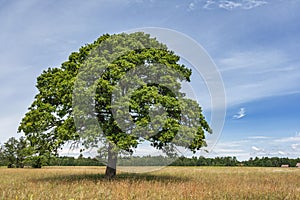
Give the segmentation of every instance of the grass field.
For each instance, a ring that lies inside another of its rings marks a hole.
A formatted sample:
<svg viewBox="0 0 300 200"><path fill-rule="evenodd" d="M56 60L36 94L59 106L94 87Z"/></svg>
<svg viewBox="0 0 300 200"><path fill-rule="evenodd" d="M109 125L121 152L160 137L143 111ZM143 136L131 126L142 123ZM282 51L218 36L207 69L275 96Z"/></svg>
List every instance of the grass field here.
<svg viewBox="0 0 300 200"><path fill-rule="evenodd" d="M300 169L290 168L274 168L220 167L167 167L155 172L140 174L132 174L119 172L117 178L113 180L106 180L103 176L105 169L104 167L51 167L39 169L12 169L0 168L0 199L10 200L13 199L57 199L61 200L80 199L184 199L291 199L293 200L300 199Z"/></svg>

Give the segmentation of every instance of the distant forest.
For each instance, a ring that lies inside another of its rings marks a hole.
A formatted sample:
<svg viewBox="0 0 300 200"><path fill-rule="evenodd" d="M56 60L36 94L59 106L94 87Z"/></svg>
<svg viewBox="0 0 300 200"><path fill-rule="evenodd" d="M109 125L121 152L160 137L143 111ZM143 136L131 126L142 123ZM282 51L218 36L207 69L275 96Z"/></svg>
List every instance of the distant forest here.
<svg viewBox="0 0 300 200"><path fill-rule="evenodd" d="M118 160L118 166L163 166L167 165L172 166L242 166L265 167L279 167L282 165L288 165L291 167L296 167L296 163L300 163L300 158L294 159L290 158L268 157L257 158L259 157L251 158L246 161L238 161L236 157L224 157L206 158L202 156L189 158L185 157L180 157L176 159L172 159L167 157L159 156L145 156L141 157L137 156L133 156L129 157L120 157ZM106 165L97 158L92 158L90 157L86 158L81 155L77 158L64 156L62 157L52 157L48 159L48 162L44 162L42 166L102 166ZM22 167L27 166L36 167L32 161L32 160L25 162L20 166L17 165L17 159L15 163L10 163L12 162L2 158L0 161L0 166L17 167Z"/></svg>

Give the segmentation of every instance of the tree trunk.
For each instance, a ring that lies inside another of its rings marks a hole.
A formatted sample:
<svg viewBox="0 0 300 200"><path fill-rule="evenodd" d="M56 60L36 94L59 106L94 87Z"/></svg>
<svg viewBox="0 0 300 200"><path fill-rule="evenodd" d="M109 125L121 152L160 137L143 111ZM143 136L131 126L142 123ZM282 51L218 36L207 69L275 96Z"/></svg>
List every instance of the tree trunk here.
<svg viewBox="0 0 300 200"><path fill-rule="evenodd" d="M113 145L109 144L108 151L108 159L105 175L106 178L110 179L115 177L116 175L116 169L117 159L118 153L113 149Z"/></svg>

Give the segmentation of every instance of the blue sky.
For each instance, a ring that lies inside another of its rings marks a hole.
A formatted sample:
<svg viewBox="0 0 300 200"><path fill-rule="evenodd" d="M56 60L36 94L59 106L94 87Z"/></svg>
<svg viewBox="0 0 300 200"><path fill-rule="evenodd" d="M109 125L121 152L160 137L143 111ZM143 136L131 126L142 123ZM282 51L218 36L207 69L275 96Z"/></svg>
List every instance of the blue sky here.
<svg viewBox="0 0 300 200"><path fill-rule="evenodd" d="M236 156L240 159L246 159L252 156L279 156L300 157L300 60L299 56L300 48L300 23L300 0L192 0L180 1L136 0L60 1L39 1L35 0L19 1L0 0L0 70L0 89L1 93L0 104L0 143L5 142L9 137L21 135L16 133L18 125L32 101L37 91L35 87L37 77L45 68L58 66L67 59L69 54L73 51L77 51L80 46L93 41L104 33L117 33L131 29L145 27L159 27L172 29L186 34L203 46L216 64L222 76L226 90L227 104L227 113L224 128L219 141L212 152L206 156Z"/></svg>

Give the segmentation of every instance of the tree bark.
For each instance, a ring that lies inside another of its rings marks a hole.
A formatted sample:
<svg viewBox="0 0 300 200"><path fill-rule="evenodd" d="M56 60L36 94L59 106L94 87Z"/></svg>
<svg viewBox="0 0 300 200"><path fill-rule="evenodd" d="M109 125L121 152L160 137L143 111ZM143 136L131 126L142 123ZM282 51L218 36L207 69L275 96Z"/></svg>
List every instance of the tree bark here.
<svg viewBox="0 0 300 200"><path fill-rule="evenodd" d="M111 144L109 144L108 151L108 159L105 175L106 178L110 179L115 177L116 175L116 170L117 158L118 154L115 150L114 152L113 145Z"/></svg>

